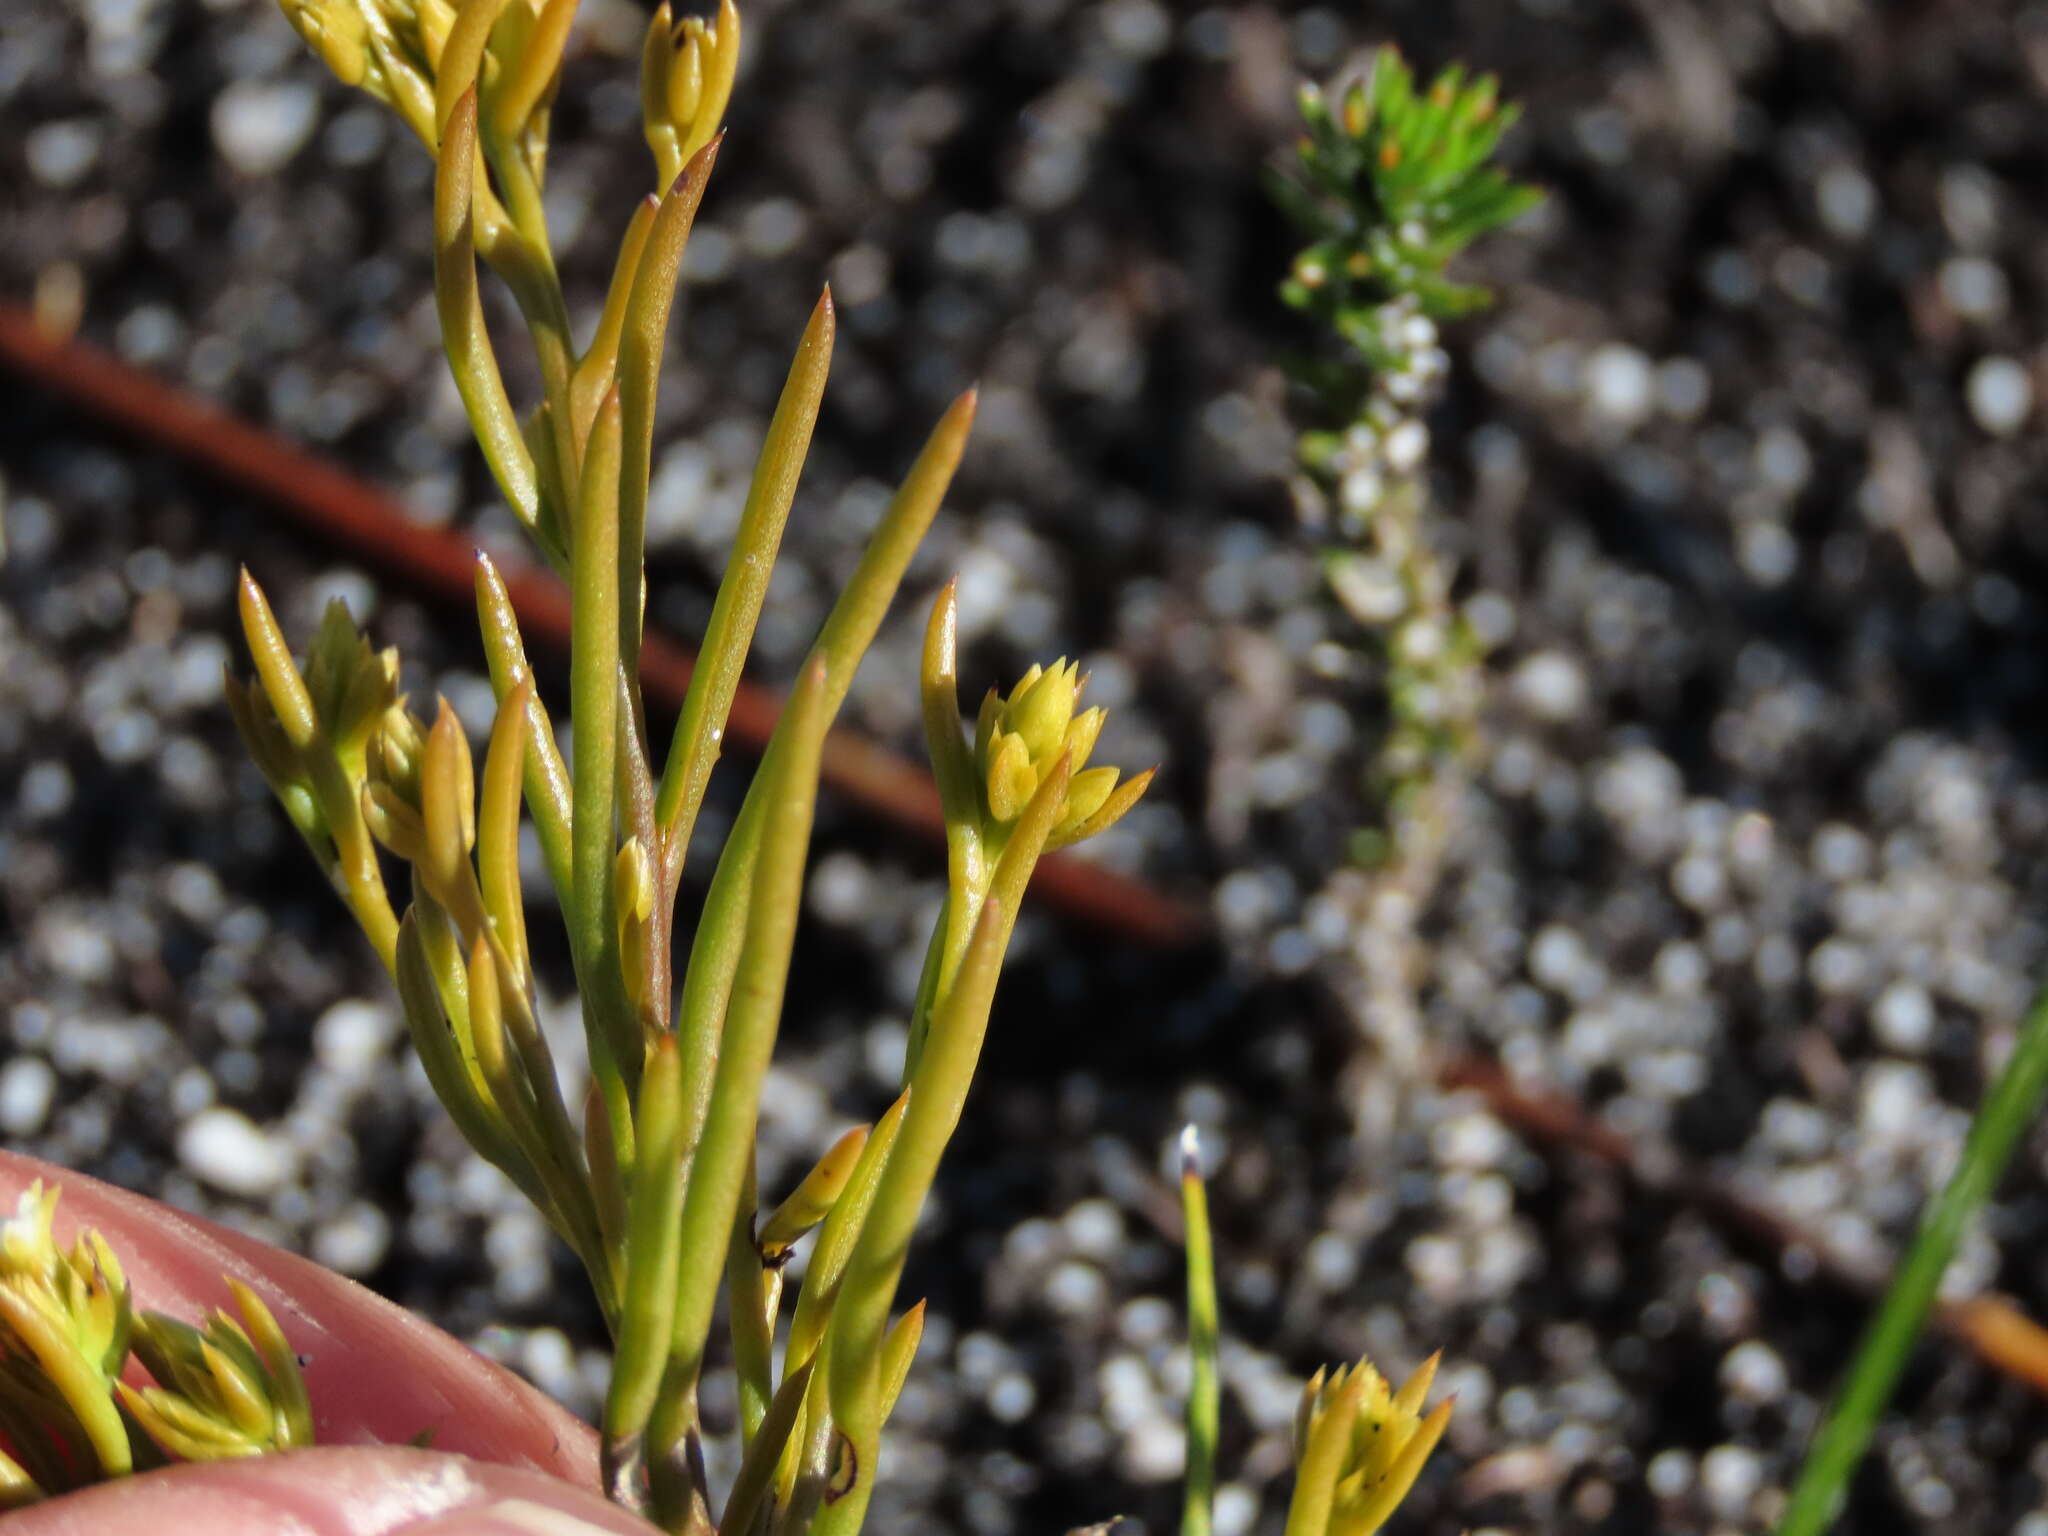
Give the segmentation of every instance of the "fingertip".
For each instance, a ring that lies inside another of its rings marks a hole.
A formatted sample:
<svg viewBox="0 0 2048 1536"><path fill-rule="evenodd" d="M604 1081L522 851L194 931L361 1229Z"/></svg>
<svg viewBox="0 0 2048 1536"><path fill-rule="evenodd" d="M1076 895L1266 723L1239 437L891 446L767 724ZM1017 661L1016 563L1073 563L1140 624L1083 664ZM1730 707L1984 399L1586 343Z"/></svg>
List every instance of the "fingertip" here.
<svg viewBox="0 0 2048 1536"><path fill-rule="evenodd" d="M651 1528L590 1492L536 1472L432 1452L383 1446L318 1448L221 1463L180 1466L121 1479L9 1515L8 1536L97 1536L110 1531L148 1531L150 1536L319 1536L647 1536Z"/></svg>

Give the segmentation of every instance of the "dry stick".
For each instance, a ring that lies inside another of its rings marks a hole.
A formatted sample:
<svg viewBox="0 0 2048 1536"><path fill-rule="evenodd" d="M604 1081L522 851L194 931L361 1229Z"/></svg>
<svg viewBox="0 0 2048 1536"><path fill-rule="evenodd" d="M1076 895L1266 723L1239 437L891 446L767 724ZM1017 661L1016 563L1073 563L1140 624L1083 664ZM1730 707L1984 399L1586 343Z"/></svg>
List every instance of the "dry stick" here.
<svg viewBox="0 0 2048 1536"><path fill-rule="evenodd" d="M427 593L468 607L473 603L474 548L463 534L420 526L393 498L324 461L86 343L50 335L24 310L0 304L0 363L42 388L246 491L260 495L355 555ZM1055 854L1040 862L1031 890L1066 915L1143 944L1181 946L1198 942L1208 931L1207 917L1131 878ZM853 732L834 729L824 747L822 780L881 817L937 843L945 836L939 801L929 775L892 751ZM525 632L565 653L571 632L567 588L539 567L500 566ZM696 661L693 652L650 634L643 645L640 673L646 692L673 708L681 706ZM732 703L728 738L759 753L784 708L781 694L743 681Z"/></svg>
<svg viewBox="0 0 2048 1536"><path fill-rule="evenodd" d="M1818 1276L1866 1298L1881 1294L1890 1275L1854 1264L1815 1239L1811 1231L1729 1187L1669 1147L1640 1143L1598 1122L1570 1097L1516 1088L1497 1064L1474 1055L1447 1061L1438 1074L1442 1087L1478 1091L1497 1118L1536 1140L1584 1154L1618 1170L1644 1190L1697 1206L1720 1224L1782 1254L1800 1248L1812 1255ZM2048 1332L2004 1298L1987 1295L1936 1307L1933 1326L1966 1345L1986 1364L2048 1395Z"/></svg>

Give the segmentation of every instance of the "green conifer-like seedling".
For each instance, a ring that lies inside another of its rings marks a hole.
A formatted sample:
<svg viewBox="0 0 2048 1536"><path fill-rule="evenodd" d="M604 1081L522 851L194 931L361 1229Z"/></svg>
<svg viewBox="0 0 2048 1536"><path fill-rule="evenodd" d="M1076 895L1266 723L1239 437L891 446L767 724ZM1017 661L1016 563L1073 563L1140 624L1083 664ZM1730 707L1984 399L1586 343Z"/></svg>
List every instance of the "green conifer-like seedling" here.
<svg viewBox="0 0 2048 1536"><path fill-rule="evenodd" d="M1333 594L1365 631L1379 668L1387 721L1374 757L1372 790L1386 818L1360 830L1357 852L1370 865L1398 858L1400 838L1444 768L1471 749L1479 710L1482 642L1451 599L1451 569L1432 536L1426 469L1430 437L1427 418L1448 370L1438 325L1490 302L1486 289L1453 280L1448 269L1473 241L1533 208L1543 196L1490 163L1519 110L1499 101L1496 80L1452 66L1422 90L1398 52L1383 47L1361 79L1328 93L1306 85L1299 100L1304 126L1291 173L1272 177L1272 196L1308 242L1279 289L1285 302L1319 322L1321 345L1292 366L1313 420L1300 437L1296 503L1308 527L1331 538L1322 557Z"/></svg>

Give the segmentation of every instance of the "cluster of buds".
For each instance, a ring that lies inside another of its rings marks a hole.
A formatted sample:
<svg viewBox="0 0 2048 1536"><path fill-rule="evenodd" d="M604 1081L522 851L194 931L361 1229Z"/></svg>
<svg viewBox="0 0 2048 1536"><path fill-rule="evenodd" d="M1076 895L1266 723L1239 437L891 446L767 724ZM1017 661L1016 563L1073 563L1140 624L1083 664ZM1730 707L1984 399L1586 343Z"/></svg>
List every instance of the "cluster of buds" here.
<svg viewBox="0 0 2048 1536"><path fill-rule="evenodd" d="M116 1257L97 1233L81 1234L67 1254L58 1248L51 1229L59 1192L36 1181L21 1195L16 1214L0 1225L0 1429L15 1455L0 1454L0 1508L12 1507L133 1470L135 1458L114 1396L127 1357L134 1321L128 1285Z"/></svg>
<svg viewBox="0 0 2048 1536"><path fill-rule="evenodd" d="M488 133L504 143L519 145L538 173L545 157L548 118L576 0L491 0L459 5L447 0L279 0L285 16L339 79L390 106L430 150L438 149L452 99L464 86L445 93L445 82L460 73L476 80Z"/></svg>
<svg viewBox="0 0 2048 1536"><path fill-rule="evenodd" d="M560 787L564 772L551 740L528 742L540 710L526 681L523 653L499 659L518 676L506 688L479 783L467 736L445 699L428 727L397 690L398 654L373 650L339 602L329 605L300 672L258 584L243 572L240 611L258 675L254 686L226 680L231 710L252 756L397 980L409 1026L430 1080L473 1146L521 1186L599 1278L611 1273L601 1208L616 1208L615 1191L594 1186L536 1012L518 868L518 835L529 755L537 782ZM479 564L479 600L517 644L501 582L487 560ZM378 853L379 847L410 867L410 901L397 918ZM543 845L565 841L566 807L543 798ZM601 1300L614 1309L617 1299L601 1284Z"/></svg>
<svg viewBox="0 0 2048 1536"><path fill-rule="evenodd" d="M1439 1360L1432 1355L1395 1391L1369 1361L1319 1372L1306 1384L1295 1420L1294 1441L1297 1481L1286 1529L1316 1536L1372 1536L1405 1499L1448 1423L1456 1399L1447 1399L1425 1416L1421 1412Z"/></svg>
<svg viewBox="0 0 2048 1536"><path fill-rule="evenodd" d="M240 1318L218 1308L202 1330L158 1314L145 1313L137 1321L131 1347L158 1384L139 1389L118 1383L122 1404L166 1454L187 1461L225 1460L313 1445L313 1415L297 1359L269 1309L246 1284L228 1280Z"/></svg>
<svg viewBox="0 0 2048 1536"><path fill-rule="evenodd" d="M1005 855L1020 836L1033 853L1070 846L1110 827L1134 807L1152 781L1153 769L1123 780L1115 767L1086 767L1105 717L1098 707L1074 713L1087 679L1064 657L1048 669L1034 664L1006 695L992 689L982 701L971 746L962 736L957 690L955 589L950 582L937 599L927 630L921 676L924 726L948 828L949 880L947 903L928 959L912 1030L910 1068L914 1068L923 1040L922 1028L951 984Z"/></svg>
<svg viewBox="0 0 2048 1536"><path fill-rule="evenodd" d="M667 189L687 163L716 136L726 111L738 66L741 22L733 0L721 0L718 17L711 23L692 15L674 21L668 1L664 0L650 20L643 44L641 71L642 129L656 162L658 188Z"/></svg>
<svg viewBox="0 0 2048 1536"><path fill-rule="evenodd" d="M204 1333L156 1313L135 1314L122 1266L98 1231L82 1232L66 1253L55 1241L52 1225L60 1191L36 1181L22 1193L15 1215L0 1224L0 1443L0 1511L155 1465L165 1458L205 1461L312 1444L312 1417L298 1363L271 1313L254 1293L230 1279L245 1327L218 1313ZM137 1389L121 1379L132 1350L156 1382ZM132 1438L130 1421L149 1438Z"/></svg>
<svg viewBox="0 0 2048 1536"><path fill-rule="evenodd" d="M224 683L227 701L243 743L322 869L364 928L388 967L395 952L397 926L364 815L364 791L371 743L390 711L398 706L398 653L371 649L339 601L329 604L301 672L265 595L245 570L241 576L238 607L257 673L256 686L244 685L229 671Z"/></svg>
<svg viewBox="0 0 2048 1536"><path fill-rule="evenodd" d="M1047 849L1057 849L1088 838L1121 818L1141 797L1152 775L1149 771L1120 785L1117 767L1086 767L1106 714L1100 707L1074 713L1088 679L1063 657L1049 669L1033 664L1006 697L993 688L985 696L977 720L973 759L984 797L983 806L990 829L1006 827L1017 820L1040 786L1064 761L1069 776L1063 805L1047 839Z"/></svg>

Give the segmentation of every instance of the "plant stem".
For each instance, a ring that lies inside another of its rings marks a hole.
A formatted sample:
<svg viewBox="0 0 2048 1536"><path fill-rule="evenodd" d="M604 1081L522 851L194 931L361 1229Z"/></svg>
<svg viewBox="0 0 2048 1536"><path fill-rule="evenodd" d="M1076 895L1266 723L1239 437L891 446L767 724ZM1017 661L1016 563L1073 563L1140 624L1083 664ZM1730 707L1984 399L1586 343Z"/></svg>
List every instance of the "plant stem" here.
<svg viewBox="0 0 2048 1536"><path fill-rule="evenodd" d="M2026 1016L2016 1048L1978 1110L1954 1174L1929 1209L1855 1357L1835 1405L1813 1441L1778 1536L1819 1536L1832 1522L1937 1295L1939 1283L1967 1225L1995 1188L2024 1132L2035 1121L2048 1080L2048 993L2041 995Z"/></svg>
<svg viewBox="0 0 2048 1536"><path fill-rule="evenodd" d="M1190 1384L1186 1415L1187 1445L1181 1536L1211 1536L1220 1402L1217 1362L1218 1312L1214 1262L1206 1192L1200 1168L1199 1144L1192 1124L1182 1134L1182 1196L1185 1231L1190 1362Z"/></svg>

